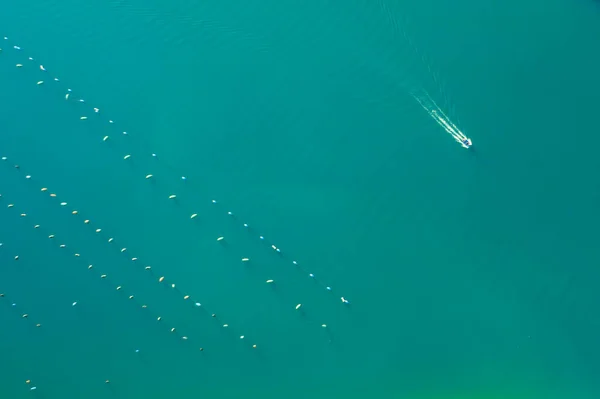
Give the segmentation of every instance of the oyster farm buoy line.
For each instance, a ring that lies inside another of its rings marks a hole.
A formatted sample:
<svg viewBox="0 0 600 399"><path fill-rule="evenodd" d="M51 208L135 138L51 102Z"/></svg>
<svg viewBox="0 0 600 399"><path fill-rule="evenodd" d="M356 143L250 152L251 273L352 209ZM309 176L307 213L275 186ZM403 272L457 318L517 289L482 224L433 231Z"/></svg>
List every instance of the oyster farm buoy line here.
<svg viewBox="0 0 600 399"><path fill-rule="evenodd" d="M144 179L151 183L157 179L155 170L159 170L167 183L181 182L179 192L164 191L162 195L167 199L177 202L181 217L194 220L199 216L198 210L192 208L184 210L184 198L191 204L211 204L212 211L222 214L224 218L246 230L248 238L254 240L265 250L270 251L278 262L282 262L312 282L311 286L316 286L330 293L331 301L337 301L342 307L350 304L349 298L336 291L334 287L322 281L304 265L285 251L238 217L233 211L223 207L218 199L199 199L192 196L186 197L190 186L196 184L186 173L176 173L175 169L161 159L156 151L151 150L143 140L123 129L113 120L104 116L104 112L97 107L89 107L83 96L79 96L60 79L49 71L47 65L41 63L32 56L27 56L21 46L12 43L5 35L2 42L6 44L6 49L17 56L18 61L15 65L24 72L30 70L38 76L31 77L41 89L57 90L57 102L60 98L64 102L72 103L79 108L80 118L82 124L93 122L101 125L102 133L97 142L100 146L113 140L117 140L130 150L118 156L125 163L134 159L146 162L144 166L148 170L140 171L140 179ZM109 151L117 151L114 147L103 145ZM221 241L227 237L219 236L217 240ZM129 167L133 169L133 165L123 165L124 168ZM242 255L241 259L250 259ZM143 149L138 151L134 149Z"/></svg>

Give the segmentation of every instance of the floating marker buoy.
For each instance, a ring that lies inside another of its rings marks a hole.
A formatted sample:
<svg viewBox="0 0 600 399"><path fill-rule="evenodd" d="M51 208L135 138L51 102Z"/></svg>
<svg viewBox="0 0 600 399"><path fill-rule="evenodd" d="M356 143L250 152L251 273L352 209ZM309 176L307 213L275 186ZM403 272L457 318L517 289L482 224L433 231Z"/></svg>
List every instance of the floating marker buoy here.
<svg viewBox="0 0 600 399"><path fill-rule="evenodd" d="M89 224L90 220L86 219L85 221L84 219L84 224Z"/></svg>
<svg viewBox="0 0 600 399"><path fill-rule="evenodd" d="M121 286L117 286L116 289L117 290L121 290L122 287Z"/></svg>
<svg viewBox="0 0 600 399"><path fill-rule="evenodd" d="M65 96L65 99L68 100L70 95L68 92Z"/></svg>
<svg viewBox="0 0 600 399"><path fill-rule="evenodd" d="M186 300L190 298L190 296L189 295L185 295L184 298L184 300Z"/></svg>
<svg viewBox="0 0 600 399"><path fill-rule="evenodd" d="M122 253L126 251L128 249L126 248L122 248L121 251Z"/></svg>
<svg viewBox="0 0 600 399"><path fill-rule="evenodd" d="M265 282L267 283L272 283L275 281L271 279L270 279Z"/></svg>
<svg viewBox="0 0 600 399"><path fill-rule="evenodd" d="M158 281L160 282L164 281L164 276L161 276Z"/></svg>
<svg viewBox="0 0 600 399"><path fill-rule="evenodd" d="M195 213L191 215L190 218L191 219L193 219L197 217L197 214Z"/></svg>
<svg viewBox="0 0 600 399"><path fill-rule="evenodd" d="M297 310L301 308L302 304L297 304L295 308Z"/></svg>
<svg viewBox="0 0 600 399"><path fill-rule="evenodd" d="M152 174L148 174L147 176L146 174L146 179L149 179L153 177L153 175Z"/></svg>
<svg viewBox="0 0 600 399"><path fill-rule="evenodd" d="M107 136L105 136L103 137L103 141L107 141L109 138L108 134Z"/></svg>
<svg viewBox="0 0 600 399"><path fill-rule="evenodd" d="M42 81L39 81L38 80L37 85L41 85L45 82Z"/></svg>
<svg viewBox="0 0 600 399"><path fill-rule="evenodd" d="M100 233L101 231L101 229L99 228L95 230L96 233Z"/></svg>
<svg viewBox="0 0 600 399"><path fill-rule="evenodd" d="M246 262L249 261L249 258L242 258L242 262Z"/></svg>
<svg viewBox="0 0 600 399"><path fill-rule="evenodd" d="M42 193L43 192L47 191L47 188L41 188Z"/></svg>
<svg viewBox="0 0 600 399"><path fill-rule="evenodd" d="M61 202L60 204L61 206L65 206L68 204L65 202Z"/></svg>
<svg viewBox="0 0 600 399"><path fill-rule="evenodd" d="M169 199L175 199L176 197L177 196L173 194L169 196Z"/></svg>
<svg viewBox="0 0 600 399"><path fill-rule="evenodd" d="M129 155L124 156L124 160L126 160L130 158L132 156L128 154Z"/></svg>
<svg viewBox="0 0 600 399"><path fill-rule="evenodd" d="M136 257L134 257L130 260L135 261L137 261L138 258Z"/></svg>
<svg viewBox="0 0 600 399"><path fill-rule="evenodd" d="M79 211L76 210L72 211L73 216L74 215L77 215L79 213L77 212Z"/></svg>
<svg viewBox="0 0 600 399"><path fill-rule="evenodd" d="M223 327L226 328L228 327L228 324L223 324Z"/></svg>
<svg viewBox="0 0 600 399"><path fill-rule="evenodd" d="M224 237L219 237L218 236L217 241L220 241L224 239Z"/></svg>
<svg viewBox="0 0 600 399"><path fill-rule="evenodd" d="M80 120L87 120L87 117L86 116L82 116L81 118L80 116Z"/></svg>

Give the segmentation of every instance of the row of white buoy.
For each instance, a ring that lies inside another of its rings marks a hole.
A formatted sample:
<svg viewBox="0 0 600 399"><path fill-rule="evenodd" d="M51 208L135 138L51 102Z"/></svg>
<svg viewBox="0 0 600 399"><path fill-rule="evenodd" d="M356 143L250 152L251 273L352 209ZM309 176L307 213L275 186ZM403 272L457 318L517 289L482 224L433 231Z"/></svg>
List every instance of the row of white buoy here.
<svg viewBox="0 0 600 399"><path fill-rule="evenodd" d="M181 293L178 288L179 286L172 282L168 282L165 276L158 274L158 283L164 283L171 286L171 288L176 289L178 293L180 293L185 301L190 300L190 295ZM49 191L47 187L40 188L40 193L47 194L52 198L58 198L57 194ZM82 218L85 225L92 225L91 219ZM144 270L152 273L154 269L152 266L144 266ZM81 216L81 213L77 210L72 210L70 214L77 216ZM121 254L127 252L127 246L122 246L119 250ZM59 206L64 207L68 206L69 203L65 201L60 201ZM135 256L130 258L132 263L138 263L139 258ZM28 182L32 182L32 175L25 175L25 177ZM273 284L276 282L272 279L267 279L266 284ZM8 157L2 156L0 159L8 164ZM250 261L250 258L246 257L240 259L244 263ZM109 236L107 242L111 244L114 240L114 237ZM94 233L100 233L104 230L100 228L96 228ZM217 243L221 241L225 238L221 236L216 239ZM302 305L298 304L294 309L299 310ZM13 170L20 171L22 167L12 168ZM194 302L197 307L201 306L201 302ZM8 207L12 207L14 204L8 204ZM54 238L53 233L48 238ZM326 327L326 324L322 324L321 327Z"/></svg>
<svg viewBox="0 0 600 399"><path fill-rule="evenodd" d="M25 319L33 323L33 325L37 328L43 327L42 326L42 324L36 321L32 321L32 318L31 318L29 313L27 312L20 311L20 310L17 303L9 298L7 294L0 288L0 301L5 302L19 313L22 319ZM19 260L20 258L18 255L14 257L15 260Z"/></svg>
<svg viewBox="0 0 600 399"><path fill-rule="evenodd" d="M123 285L111 281L111 279L107 273L99 270L97 266L87 262L82 262L83 264L87 264L87 269L92 272L96 272L97 276L102 280L107 281L113 286L115 291L120 292L125 292ZM33 228L38 231L43 232L46 237L56 243L57 246L62 249L67 249L67 244L58 240L55 234L50 234L39 224L33 224ZM136 305L148 312L149 306L143 302L139 301L137 297L131 293L126 293L124 294L127 299L136 303ZM165 322L164 318L160 315L154 315L153 318L162 325L164 325L168 328L170 332L178 334L179 330L172 326L168 326ZM74 257L83 259L82 254L75 251L71 251L70 246L66 253L71 253ZM15 203L9 203L5 205L9 209L15 209ZM185 341L189 340L188 335L179 335L180 339ZM28 219L27 213L19 213L20 218ZM184 295L184 300L189 300L192 298L188 295ZM195 307L200 307L202 306L200 302L195 302ZM164 276L162 276L158 279L161 284L164 280ZM222 328L228 328L230 324L223 324ZM20 259L18 255L14 258L16 262ZM257 348L257 344L251 344L252 348ZM75 306L79 303L75 301L71 306ZM216 314L212 313L211 316L216 319ZM244 339L245 335L240 335L240 339ZM200 347L199 350L203 351L204 347ZM170 285L175 289L175 284ZM150 270L148 266L146 270ZM24 315L26 318L28 315Z"/></svg>
<svg viewBox="0 0 600 399"><path fill-rule="evenodd" d="M8 296L4 291L0 291L0 302L5 303L9 306L16 310L20 315L21 319L26 320L31 322L32 319L29 313L21 311L18 307L18 305L15 301L8 297ZM31 392L37 390L37 385L33 384L31 378L24 381L26 385ZM34 321L33 323L36 328L41 328L42 324ZM15 257L18 259L18 256Z"/></svg>
<svg viewBox="0 0 600 399"><path fill-rule="evenodd" d="M322 282L311 272L302 266L295 260L288 260L294 268L298 269L303 272L312 280L324 289L328 291L332 291L332 287ZM247 223L241 223L244 228L256 235L261 242L266 243L266 247L278 254L283 256L281 248L270 242L262 235L254 232ZM67 88L67 92L64 99L69 100L72 96L72 90ZM230 211L226 211L226 214L232 217L237 221L238 219L234 217L234 213ZM341 302L344 304L349 304L350 302L342 296ZM47 69L42 65L39 66L40 71L46 73ZM128 154L123 157L125 161L132 157L132 154ZM169 194L169 198L173 199L177 198L177 194ZM109 140L110 135L105 135L102 140L105 141ZM149 179L153 178L153 174L147 174L145 179ZM18 46L12 46L15 50L20 51L22 47ZM86 120L89 118L85 115L80 117L81 120ZM153 158L157 158L156 153L152 152L150 154ZM94 113L98 113L100 109L96 108L93 108ZM180 177L183 181L188 179L185 175ZM198 213L192 213L191 219L196 217ZM114 121L108 118L108 123L112 125ZM85 102L81 97L77 101L81 103ZM121 135L128 136L127 132L123 131ZM212 204L218 204L218 201L213 199ZM54 77L54 79L57 83L60 80ZM32 57L28 57L30 61L34 61ZM18 64L19 68L23 66L22 64ZM282 256L284 260L289 258ZM8 40L6 36L4 40Z"/></svg>

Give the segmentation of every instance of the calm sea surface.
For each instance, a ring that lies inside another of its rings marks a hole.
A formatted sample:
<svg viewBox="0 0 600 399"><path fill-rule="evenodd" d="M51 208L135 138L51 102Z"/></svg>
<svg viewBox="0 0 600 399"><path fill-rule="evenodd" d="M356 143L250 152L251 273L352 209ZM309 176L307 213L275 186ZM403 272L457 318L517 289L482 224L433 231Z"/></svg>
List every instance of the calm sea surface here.
<svg viewBox="0 0 600 399"><path fill-rule="evenodd" d="M284 1L33 0L3 2L0 8L0 156L9 157L0 166L0 398L413 398L417 399L600 398L599 200L600 132L595 116L600 106L600 3L591 0L475 1L404 0ZM425 92L476 145L463 150L410 95Z"/></svg>

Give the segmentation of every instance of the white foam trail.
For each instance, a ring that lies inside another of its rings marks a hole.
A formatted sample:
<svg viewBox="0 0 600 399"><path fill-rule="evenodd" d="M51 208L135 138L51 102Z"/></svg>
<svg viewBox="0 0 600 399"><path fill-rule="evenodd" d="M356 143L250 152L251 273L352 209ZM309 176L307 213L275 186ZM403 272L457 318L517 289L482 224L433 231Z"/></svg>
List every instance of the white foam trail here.
<svg viewBox="0 0 600 399"><path fill-rule="evenodd" d="M426 91L423 90L421 94L415 93L416 92L410 93L413 97L429 115L433 119L448 133L460 144L465 148L469 148L471 141L450 119L437 104ZM465 144L466 141L470 144Z"/></svg>

